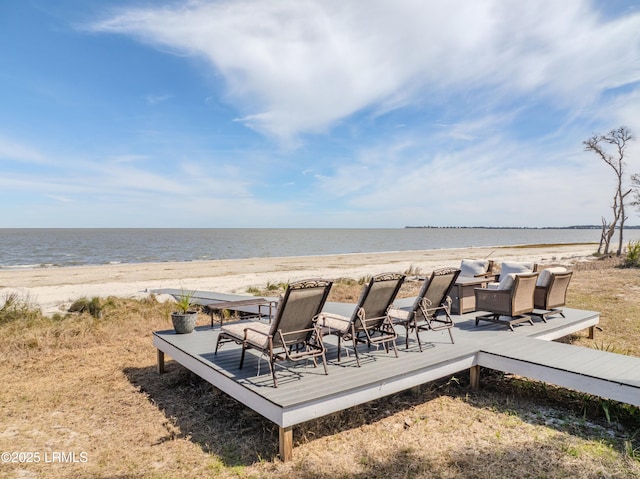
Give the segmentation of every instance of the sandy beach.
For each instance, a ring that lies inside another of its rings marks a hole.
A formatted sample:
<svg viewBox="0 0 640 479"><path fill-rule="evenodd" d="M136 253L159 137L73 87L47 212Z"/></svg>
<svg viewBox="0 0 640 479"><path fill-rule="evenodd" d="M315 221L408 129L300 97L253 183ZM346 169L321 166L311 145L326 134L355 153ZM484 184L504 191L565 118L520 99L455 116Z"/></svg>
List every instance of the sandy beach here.
<svg viewBox="0 0 640 479"><path fill-rule="evenodd" d="M11 293L17 293L42 309L45 314L64 312L73 301L79 298L105 297L110 296L144 298L151 289L176 288L243 294L252 286L262 287L269 283L278 283L313 277L334 278L344 277L357 279L367 275L385 272L406 272L410 267L424 275L436 268L459 265L462 258L489 258L495 261L532 261L542 264L569 264L581 261L589 261L598 247L592 244L520 247L486 247L337 255L181 262L147 263L67 267L0 270L0 294L4 297Z"/></svg>

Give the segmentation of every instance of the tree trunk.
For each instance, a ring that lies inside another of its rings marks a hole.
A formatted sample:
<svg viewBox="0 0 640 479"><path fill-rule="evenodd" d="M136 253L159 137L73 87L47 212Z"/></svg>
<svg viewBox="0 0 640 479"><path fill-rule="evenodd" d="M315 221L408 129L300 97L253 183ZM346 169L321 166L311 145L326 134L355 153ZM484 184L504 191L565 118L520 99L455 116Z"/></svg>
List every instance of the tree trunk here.
<svg viewBox="0 0 640 479"><path fill-rule="evenodd" d="M621 201L620 214L621 214L619 230L619 243L617 252L617 256L621 256L623 248L623 236L624 226L626 219L628 219L625 215L624 203L625 199L632 191L630 188L625 194L621 194Z"/></svg>
<svg viewBox="0 0 640 479"><path fill-rule="evenodd" d="M597 252L598 255L602 254L602 250L604 242L605 242L606 231L607 223L606 225L606 220L603 216L602 219L602 228L600 241L599 246Z"/></svg>
<svg viewBox="0 0 640 479"><path fill-rule="evenodd" d="M614 218L614 220L609 226L605 234L605 242L604 255L608 255L612 237L614 236L617 223L617 218Z"/></svg>

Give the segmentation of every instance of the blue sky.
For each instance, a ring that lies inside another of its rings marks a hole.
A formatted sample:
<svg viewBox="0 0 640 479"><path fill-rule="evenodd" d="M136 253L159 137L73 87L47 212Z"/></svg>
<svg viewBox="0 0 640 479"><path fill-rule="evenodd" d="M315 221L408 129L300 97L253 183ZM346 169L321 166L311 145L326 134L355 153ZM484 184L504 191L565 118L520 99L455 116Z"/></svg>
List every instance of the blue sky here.
<svg viewBox="0 0 640 479"><path fill-rule="evenodd" d="M640 4L634 1L478 0L455 1L389 0L188 1L0 0L0 227L401 227L406 225L463 226L556 226L599 223L608 213L615 186L613 173L581 144L594 133L625 125L640 137ZM640 141L628 148L628 172L640 172ZM631 211L629 224L638 224L638 213Z"/></svg>

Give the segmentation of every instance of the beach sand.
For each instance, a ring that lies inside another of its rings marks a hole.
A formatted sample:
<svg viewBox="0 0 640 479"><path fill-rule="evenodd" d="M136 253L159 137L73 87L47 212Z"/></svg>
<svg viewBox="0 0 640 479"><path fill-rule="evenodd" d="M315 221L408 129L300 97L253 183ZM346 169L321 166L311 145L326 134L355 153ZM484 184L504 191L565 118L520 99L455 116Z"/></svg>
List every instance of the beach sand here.
<svg viewBox="0 0 640 479"><path fill-rule="evenodd" d="M425 275L436 268L458 266L463 258L479 259L487 257L496 261L532 261L541 264L570 264L581 261L589 261L597 248L595 244L517 247L479 247L379 253L372 253L295 257L259 258L232 260L124 264L91 266L39 268L20 270L12 269L0 270L0 297L5 298L7 294L17 293L47 314L66 311L75 299L112 296L136 298L145 298L150 290L166 288L245 294L249 286L263 287L270 283L277 283L315 277L334 279L343 277L358 279L365 276L385 272L405 272L411 268Z"/></svg>

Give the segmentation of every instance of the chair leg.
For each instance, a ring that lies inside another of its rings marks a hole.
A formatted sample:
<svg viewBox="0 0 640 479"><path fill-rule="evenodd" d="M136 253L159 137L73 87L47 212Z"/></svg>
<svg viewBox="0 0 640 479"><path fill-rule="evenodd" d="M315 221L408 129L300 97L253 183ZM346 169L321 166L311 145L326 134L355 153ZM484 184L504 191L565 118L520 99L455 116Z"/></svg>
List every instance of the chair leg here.
<svg viewBox="0 0 640 479"><path fill-rule="evenodd" d="M395 357L398 358L398 351L396 346L396 342L395 339L392 339L391 342L392 347L395 354Z"/></svg>
<svg viewBox="0 0 640 479"><path fill-rule="evenodd" d="M322 361L325 373L325 375L328 375L328 372L326 358L324 351L321 356Z"/></svg>
<svg viewBox="0 0 640 479"><path fill-rule="evenodd" d="M246 347L243 343L242 347L241 358L240 362L239 369L242 369L245 356Z"/></svg>
<svg viewBox="0 0 640 479"><path fill-rule="evenodd" d="M359 357L357 349L357 339L355 335L352 335L352 339L354 351L357 363L358 368L359 367L361 366L360 364Z"/></svg>
<svg viewBox="0 0 640 479"><path fill-rule="evenodd" d="M274 385L274 389L278 387L277 383L275 367L275 359L272 354L270 358L270 362L269 362L273 380Z"/></svg>
<svg viewBox="0 0 640 479"><path fill-rule="evenodd" d="M421 352L423 351L421 342L419 334L419 328L417 324L417 320L414 319L414 323L413 326L415 330L416 334L417 341L419 346L419 351Z"/></svg>
<svg viewBox="0 0 640 479"><path fill-rule="evenodd" d="M408 321L406 324L405 322L405 349L408 349L409 329L410 329Z"/></svg>

